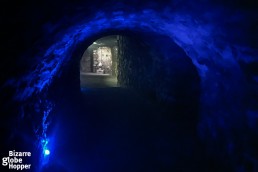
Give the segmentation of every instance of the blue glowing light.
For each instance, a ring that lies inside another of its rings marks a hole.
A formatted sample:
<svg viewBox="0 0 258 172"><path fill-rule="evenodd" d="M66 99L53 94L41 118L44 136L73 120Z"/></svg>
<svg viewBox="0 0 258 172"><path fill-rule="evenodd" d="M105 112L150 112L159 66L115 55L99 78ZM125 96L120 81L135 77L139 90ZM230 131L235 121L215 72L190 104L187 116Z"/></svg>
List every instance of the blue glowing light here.
<svg viewBox="0 0 258 172"><path fill-rule="evenodd" d="M44 151L44 155L49 155L50 153L51 152L47 149L45 150Z"/></svg>
<svg viewBox="0 0 258 172"><path fill-rule="evenodd" d="M44 157L48 156L50 153L50 151L48 145L49 142L47 138L46 140L42 140L42 143L43 147L42 145L43 149L43 153Z"/></svg>

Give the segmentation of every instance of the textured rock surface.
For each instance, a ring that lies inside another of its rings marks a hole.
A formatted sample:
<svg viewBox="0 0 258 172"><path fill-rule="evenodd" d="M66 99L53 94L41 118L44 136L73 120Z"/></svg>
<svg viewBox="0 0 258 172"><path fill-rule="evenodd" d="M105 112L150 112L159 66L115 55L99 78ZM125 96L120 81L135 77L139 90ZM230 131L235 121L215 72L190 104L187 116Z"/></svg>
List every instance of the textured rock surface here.
<svg viewBox="0 0 258 172"><path fill-rule="evenodd" d="M25 120L24 125L29 126L27 131L23 131L33 138L33 134L30 133L33 125L38 126L43 117L49 110L44 102L50 97L56 100L68 89L74 89L70 94L75 95L79 90L79 60L86 47L94 40L104 35L126 33L146 33L151 43L153 35L165 36L178 45L187 55L195 66L200 78L200 95L199 134L214 157L225 158L236 171L257 171L258 152L256 147L258 133L257 122L258 118L257 99L258 95L257 68L258 59L257 26L257 7L253 1L221 1L217 2L203 1L165 1L161 2L149 1L122 1L118 2L114 1L102 3L98 0L93 2L52 1L20 3L2 6L3 10L3 39L5 43L3 52L6 58L5 62L1 63L1 95L3 120L4 126L9 129L6 133L13 132L7 124L16 120L19 125L23 126L21 118ZM167 55L161 54L164 60L157 63L165 63L166 69L172 70L170 60L166 61ZM168 53L164 45L154 45L160 49L160 53ZM161 90L166 93L165 98L170 99L169 94L174 95L168 90ZM175 65L181 77L182 68ZM170 77L170 71L164 71L165 76ZM157 85L156 92L162 97ZM139 86L148 84L139 82ZM34 124L29 124L32 117ZM167 82L173 85L173 80ZM140 68L143 72L148 69ZM164 89L161 84L159 89ZM13 142L11 138L8 142Z"/></svg>
<svg viewBox="0 0 258 172"><path fill-rule="evenodd" d="M118 78L119 84L122 86L134 88L142 91L159 100L164 103L170 104L171 105L176 103L180 104L180 101L185 107L186 110L188 105L194 102L194 105L198 107L199 99L200 80L196 69L190 59L180 47L179 47L168 38L160 36L156 38L153 34L151 41L146 37L142 36L142 40L140 40L140 34L137 38L128 36L121 36L119 40L119 61L118 69L119 73Z"/></svg>

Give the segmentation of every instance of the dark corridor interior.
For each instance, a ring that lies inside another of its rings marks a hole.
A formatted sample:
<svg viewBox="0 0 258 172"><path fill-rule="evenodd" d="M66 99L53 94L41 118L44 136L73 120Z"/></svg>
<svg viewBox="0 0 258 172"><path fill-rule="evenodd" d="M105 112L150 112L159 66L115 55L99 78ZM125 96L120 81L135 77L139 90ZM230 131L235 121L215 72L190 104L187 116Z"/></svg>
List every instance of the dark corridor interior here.
<svg viewBox="0 0 258 172"><path fill-rule="evenodd" d="M150 45L139 39L139 36L123 36L119 35L115 45L118 51L116 57L118 67L116 75L100 73L96 70L86 73L80 70L80 82L81 90L80 99L60 103L56 108L55 114L63 114L57 118L57 127L55 128L56 142L61 143L54 148L54 154L51 158L51 160L44 171L53 171L53 169L63 171L133 171L213 171L225 169L224 162L211 160L207 161L207 156L196 133L197 119L198 118L199 86L198 75L189 58L182 52L178 58L174 55L175 62L170 64L184 66L185 73L176 68L170 73L162 73L166 67L160 61L166 61L157 51L155 47L150 47ZM149 90L142 91L137 85L144 85L144 81L149 83ZM110 81L107 77L118 77L119 84ZM167 96L164 100L164 95L160 95L162 91L158 90L161 86ZM164 80L167 77L173 77L175 82ZM185 87L182 85L187 82L190 83ZM65 157L63 150L69 155ZM165 92L166 89L170 89L170 92ZM63 104L70 105L64 108ZM150 52L150 48L152 48L152 55ZM79 65L83 65L81 60ZM102 44L101 40L97 43ZM135 70L130 72L131 68ZM140 69L142 73L138 73Z"/></svg>
<svg viewBox="0 0 258 172"><path fill-rule="evenodd" d="M258 37L258 5L256 0L215 0L207 1L167 0L163 1L145 0L76 1L66 0L10 1L4 0L0 8L1 31L0 36L2 41L1 52L3 59L0 64L0 157L2 161L0 172L16 170L42 172L145 172L189 172L258 172L258 166Z"/></svg>
<svg viewBox="0 0 258 172"><path fill-rule="evenodd" d="M171 65L178 65L183 66L184 72L175 67L170 73L163 73L167 66L163 66L166 61L154 45L145 43L145 37L139 40L140 35L133 35L127 36L118 35L114 37L105 37L95 42L87 48L80 62L80 82L81 92L79 99L66 101L62 101L55 109L55 114L63 114L57 118L57 127L55 128L56 142L61 144L54 148L55 151L48 165L44 171L60 170L67 171L168 171L175 170L180 171L199 170L203 171L218 170L223 168L221 162L210 162L206 161L206 155L196 134L196 128L198 115L199 89L199 81L197 71L190 60L182 50L181 55L177 49L177 55L173 56L175 61ZM96 65L95 71L89 65L87 70L87 61L91 63L88 54L96 52L100 48L103 52L103 47L107 48L108 42L112 42L115 37L115 44L112 44L117 51L113 54L115 57L112 62L116 62L115 74L112 77L112 71L108 74L96 71L103 66ZM160 95L159 87L165 90L170 88L170 92L165 92L166 97L164 100L164 95ZM148 86L144 92L137 85L143 85L148 81ZM174 76L174 82L162 79ZM186 87L182 86L185 82L190 82ZM64 149L69 156L64 156ZM166 42L166 37L161 39ZM64 108L64 104L70 105ZM111 78L116 79L111 82ZM131 68L135 70L130 72Z"/></svg>
<svg viewBox="0 0 258 172"><path fill-rule="evenodd" d="M211 160L207 161L205 152L202 147L200 142L196 135L196 130L189 121L185 123L182 120L171 117L171 115L183 115L178 111L166 108L149 98L133 90L119 87L107 87L105 88L93 88L83 91L81 100L74 105L69 101L71 108L62 107L61 113L62 115L58 121L58 126L55 132L56 138L55 142L60 143L54 149L53 155L45 171L100 171L170 171L218 171L222 169L226 169L222 162ZM191 115L196 115L197 112L192 112Z"/></svg>

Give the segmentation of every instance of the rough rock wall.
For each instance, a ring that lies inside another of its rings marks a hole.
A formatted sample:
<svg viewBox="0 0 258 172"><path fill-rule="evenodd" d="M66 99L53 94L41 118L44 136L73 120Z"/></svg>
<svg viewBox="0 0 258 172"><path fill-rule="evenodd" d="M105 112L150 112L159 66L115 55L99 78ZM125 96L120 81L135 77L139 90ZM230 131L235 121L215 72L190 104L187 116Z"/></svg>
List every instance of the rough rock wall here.
<svg viewBox="0 0 258 172"><path fill-rule="evenodd" d="M152 67L153 61L151 54L150 56L150 51L148 51L148 47L144 46L143 44L139 43L137 39L134 39L127 37L120 36L118 42L118 84L121 86L134 88L138 89L142 89L148 93L155 92L154 85L152 82L153 71Z"/></svg>
<svg viewBox="0 0 258 172"><path fill-rule="evenodd" d="M140 35L136 35L134 36L120 36L118 43L118 83L122 86L136 89L159 101L164 105L168 106L176 112L176 111L180 112L176 118L180 118L187 122L192 123L192 125L196 125L196 121L198 117L200 101L200 79L197 71L190 59L183 50L166 37L160 36L157 37L152 34L152 38Z"/></svg>
<svg viewBox="0 0 258 172"><path fill-rule="evenodd" d="M83 55L80 62L80 71L83 72L87 73L92 72L91 67L91 54L93 53L88 50L86 50Z"/></svg>
<svg viewBox="0 0 258 172"><path fill-rule="evenodd" d="M119 70L118 80L121 85L138 89L144 91L153 95L164 102L172 104L182 109L190 109L183 114L183 118L194 121L198 120L198 134L205 142L205 146L210 154L219 159L225 159L225 163L234 168L239 169L251 170L256 169L255 160L256 154L250 153L256 150L253 144L257 142L256 137L256 132L252 132L256 123L254 106L249 106L255 103L257 94L254 90L254 80L250 81L246 80L244 75L247 73L256 73L254 67L249 69L253 72L246 72L247 68L243 68L240 63L231 58L232 56L231 51L227 49L223 50L219 49L215 51L206 49L195 53L203 53L211 57L207 59L200 55L198 60L191 58L196 67L191 66L187 60L187 56L174 46L172 42L155 37L153 35L144 41L130 37L120 37L119 44ZM189 115L189 112L199 112L199 117ZM192 57L197 56L190 53L186 53ZM152 50L156 48L157 52ZM195 73L197 68L198 74ZM251 97L248 92L252 93Z"/></svg>
<svg viewBox="0 0 258 172"><path fill-rule="evenodd" d="M117 64L118 58L117 60L118 52L118 48L119 47L115 46L111 48L112 56L112 75L114 76L118 76Z"/></svg>

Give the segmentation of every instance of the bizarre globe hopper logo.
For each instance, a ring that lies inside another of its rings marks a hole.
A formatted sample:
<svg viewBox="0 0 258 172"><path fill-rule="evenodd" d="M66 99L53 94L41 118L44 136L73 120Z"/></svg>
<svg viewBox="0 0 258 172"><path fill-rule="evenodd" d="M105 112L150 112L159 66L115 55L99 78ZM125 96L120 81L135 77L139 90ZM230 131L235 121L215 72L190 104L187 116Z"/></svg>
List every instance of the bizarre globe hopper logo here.
<svg viewBox="0 0 258 172"><path fill-rule="evenodd" d="M31 164L26 164L23 162L23 158L26 157L31 157L31 152L16 152L14 149L13 151L9 151L9 156L7 157L3 157L2 160L2 165L5 166L9 166L7 167L11 170L27 170L31 169Z"/></svg>

